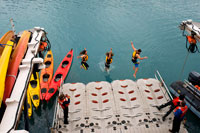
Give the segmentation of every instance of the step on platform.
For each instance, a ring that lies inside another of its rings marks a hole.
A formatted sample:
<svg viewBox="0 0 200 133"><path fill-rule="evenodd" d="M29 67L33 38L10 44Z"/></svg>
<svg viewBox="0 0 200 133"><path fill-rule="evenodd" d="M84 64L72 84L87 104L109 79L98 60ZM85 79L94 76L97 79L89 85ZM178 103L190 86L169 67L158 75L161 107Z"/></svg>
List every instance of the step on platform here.
<svg viewBox="0 0 200 133"><path fill-rule="evenodd" d="M61 107L57 104L56 118L54 121L54 127L52 128L52 132L89 133L87 132L104 133L135 133L147 133L145 132L152 133L168 133L172 126L173 116L172 112L163 123L162 116L169 110L169 106L165 108L160 111L157 110L156 105L160 105L167 102L170 99L168 95L166 95L165 90L161 85L160 81L152 78L149 79L140 79L136 81L128 80L116 80L111 83L103 81L99 82L91 82L86 85L79 83L70 83L64 84L61 90L64 94L68 94L71 98L71 102L69 106L69 124L65 125L63 122L63 111ZM187 130L181 125L180 133L187 133Z"/></svg>

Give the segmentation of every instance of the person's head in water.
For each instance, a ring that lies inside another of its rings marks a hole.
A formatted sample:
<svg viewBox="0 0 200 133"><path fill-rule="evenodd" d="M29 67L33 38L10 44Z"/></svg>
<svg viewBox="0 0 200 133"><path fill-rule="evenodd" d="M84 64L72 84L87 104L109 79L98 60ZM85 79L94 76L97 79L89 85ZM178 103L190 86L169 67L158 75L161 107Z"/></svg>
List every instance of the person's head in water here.
<svg viewBox="0 0 200 133"><path fill-rule="evenodd" d="M140 49L137 50L138 54L139 54L143 51Z"/></svg>
<svg viewBox="0 0 200 133"><path fill-rule="evenodd" d="M84 50L80 52L79 56L80 55L87 54L87 51L85 47Z"/></svg>

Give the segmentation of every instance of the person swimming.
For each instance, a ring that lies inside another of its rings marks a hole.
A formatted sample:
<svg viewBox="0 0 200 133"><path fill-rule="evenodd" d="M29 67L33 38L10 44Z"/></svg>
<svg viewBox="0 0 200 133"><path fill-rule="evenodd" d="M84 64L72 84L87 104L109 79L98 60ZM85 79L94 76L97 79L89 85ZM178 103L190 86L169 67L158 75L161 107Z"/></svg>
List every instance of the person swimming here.
<svg viewBox="0 0 200 133"><path fill-rule="evenodd" d="M110 67L111 62L112 64L113 59L111 58L115 55L112 53L112 47L109 52L106 53L106 57L105 66L105 70L108 71Z"/></svg>
<svg viewBox="0 0 200 133"><path fill-rule="evenodd" d="M88 59L87 51L85 47L84 50L80 52L79 56L76 57L78 58L82 58L81 65L80 67L86 70L88 70L89 66L87 63Z"/></svg>

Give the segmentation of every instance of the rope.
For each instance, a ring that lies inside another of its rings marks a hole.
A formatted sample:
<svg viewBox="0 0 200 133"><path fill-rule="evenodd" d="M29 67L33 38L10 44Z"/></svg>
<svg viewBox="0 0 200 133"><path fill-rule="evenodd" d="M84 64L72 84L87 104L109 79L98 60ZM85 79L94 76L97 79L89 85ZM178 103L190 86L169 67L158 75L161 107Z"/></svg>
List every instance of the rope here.
<svg viewBox="0 0 200 133"><path fill-rule="evenodd" d="M185 65L186 63L190 52L188 52L185 59L182 69L180 74L179 79L180 80L183 74Z"/></svg>
<svg viewBox="0 0 200 133"><path fill-rule="evenodd" d="M5 45L9 46L13 46L14 45L4 44L0 44L1 47L5 47Z"/></svg>

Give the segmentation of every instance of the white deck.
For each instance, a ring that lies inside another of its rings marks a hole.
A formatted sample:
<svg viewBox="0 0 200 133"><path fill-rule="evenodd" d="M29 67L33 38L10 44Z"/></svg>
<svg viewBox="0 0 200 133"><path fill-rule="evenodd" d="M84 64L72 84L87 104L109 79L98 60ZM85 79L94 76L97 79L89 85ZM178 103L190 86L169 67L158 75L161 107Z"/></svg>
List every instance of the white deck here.
<svg viewBox="0 0 200 133"><path fill-rule="evenodd" d="M134 133L132 132L139 133L137 132L144 133L168 133L168 130L172 128L173 113L171 113L163 123L162 117L169 108L166 108L159 112L154 106L167 102L169 99L168 95L164 95L166 91L161 85L159 81L155 79L140 79L135 82L131 80L114 80L111 84L105 81L99 82L92 82L85 85L81 83L64 84L61 92L69 94L71 98L71 102L69 106L69 124L64 126L63 121L63 111L59 105L57 105L56 116L53 124L54 126L51 132L57 132L84 133L92 132L99 133ZM180 132L183 133L188 132L182 125Z"/></svg>

